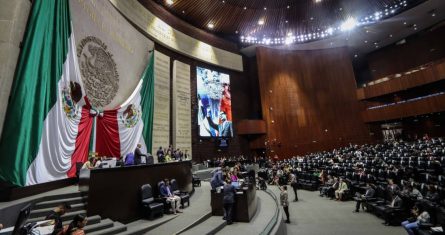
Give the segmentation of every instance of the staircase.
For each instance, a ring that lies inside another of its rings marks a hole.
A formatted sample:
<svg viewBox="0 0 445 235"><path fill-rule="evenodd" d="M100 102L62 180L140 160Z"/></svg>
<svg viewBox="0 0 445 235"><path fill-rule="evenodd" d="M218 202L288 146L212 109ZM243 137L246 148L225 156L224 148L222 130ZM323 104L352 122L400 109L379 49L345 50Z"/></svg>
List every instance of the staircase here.
<svg viewBox="0 0 445 235"><path fill-rule="evenodd" d="M45 220L45 216L48 214L56 207L60 204L65 202L70 204L72 208L69 212L62 216L63 222L64 225L69 224L72 220L77 214L87 214L87 202L88 196L79 192L72 193L63 194L48 196L43 198L34 205L29 218L27 222L33 222ZM87 217L88 221L87 225L84 229L86 234L99 235L105 234L109 235L121 233L126 231L127 227L121 223L113 221L109 219L103 219L98 215Z"/></svg>

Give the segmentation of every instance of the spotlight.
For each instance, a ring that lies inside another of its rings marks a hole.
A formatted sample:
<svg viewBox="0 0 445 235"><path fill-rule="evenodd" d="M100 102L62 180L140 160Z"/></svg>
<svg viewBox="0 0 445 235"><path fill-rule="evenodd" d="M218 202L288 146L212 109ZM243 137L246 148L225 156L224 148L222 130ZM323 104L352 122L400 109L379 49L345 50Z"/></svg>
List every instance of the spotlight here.
<svg viewBox="0 0 445 235"><path fill-rule="evenodd" d="M352 18L348 18L345 22L342 23L340 27L341 31L349 31L355 28L357 24L357 22L354 18L350 17Z"/></svg>
<svg viewBox="0 0 445 235"><path fill-rule="evenodd" d="M207 25L209 29L213 29L214 28L214 24L212 23L208 23L208 25Z"/></svg>
<svg viewBox="0 0 445 235"><path fill-rule="evenodd" d="M167 0L165 1L167 5L171 5L175 2L172 0Z"/></svg>

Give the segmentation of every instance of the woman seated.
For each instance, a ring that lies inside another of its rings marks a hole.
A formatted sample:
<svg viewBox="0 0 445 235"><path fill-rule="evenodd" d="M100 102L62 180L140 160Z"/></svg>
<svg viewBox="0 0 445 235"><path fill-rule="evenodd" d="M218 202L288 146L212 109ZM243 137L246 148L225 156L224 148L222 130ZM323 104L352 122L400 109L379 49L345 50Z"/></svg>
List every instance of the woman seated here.
<svg viewBox="0 0 445 235"><path fill-rule="evenodd" d="M87 220L86 216L78 214L74 217L72 222L68 225L66 225L62 228L64 229L57 234L59 235L85 235L85 233L83 229L86 225L87 224Z"/></svg>
<svg viewBox="0 0 445 235"><path fill-rule="evenodd" d="M406 230L409 235L413 235L416 233L413 231L419 227L419 223L429 223L430 221L430 216L428 212L426 211L421 212L423 208L422 208L421 204L419 204L415 206L414 207L411 211L414 217L413 219L409 219L406 221L402 222L402 227Z"/></svg>

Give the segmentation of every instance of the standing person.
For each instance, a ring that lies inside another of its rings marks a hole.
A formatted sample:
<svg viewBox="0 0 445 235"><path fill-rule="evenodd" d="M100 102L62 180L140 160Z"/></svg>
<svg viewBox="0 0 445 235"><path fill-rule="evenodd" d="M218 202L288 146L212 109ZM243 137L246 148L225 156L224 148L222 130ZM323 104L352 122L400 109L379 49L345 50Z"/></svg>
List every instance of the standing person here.
<svg viewBox="0 0 445 235"><path fill-rule="evenodd" d="M142 145L139 143L136 148L134 154L134 164L137 165L141 164L141 160L142 156L148 157L147 156L147 155L142 153L142 149L141 151Z"/></svg>
<svg viewBox="0 0 445 235"><path fill-rule="evenodd" d="M224 183L222 171L221 167L224 165L221 164L221 165L222 166L217 168L213 174L210 184L211 184L212 189L216 189L216 188L224 185Z"/></svg>
<svg viewBox="0 0 445 235"><path fill-rule="evenodd" d="M164 162L164 157L165 153L162 148L162 146L160 146L156 153L156 155L158 159L158 161L159 163Z"/></svg>
<svg viewBox="0 0 445 235"><path fill-rule="evenodd" d="M290 176L290 184L293 189L295 196L294 202L297 202L298 201L297 188L297 178L295 174L293 173L291 173Z"/></svg>
<svg viewBox="0 0 445 235"><path fill-rule="evenodd" d="M224 214L224 218L227 222L227 225L229 225L233 223L232 219L233 219L232 213L233 209L233 206L235 198L236 190L234 186L231 183L229 179L227 179L223 189L223 194Z"/></svg>
<svg viewBox="0 0 445 235"><path fill-rule="evenodd" d="M289 205L288 196L287 187L288 186L284 185L279 189L281 190L280 197L280 202L286 215L286 219L287 218L285 222L288 223L290 223L289 215L289 211L288 207Z"/></svg>

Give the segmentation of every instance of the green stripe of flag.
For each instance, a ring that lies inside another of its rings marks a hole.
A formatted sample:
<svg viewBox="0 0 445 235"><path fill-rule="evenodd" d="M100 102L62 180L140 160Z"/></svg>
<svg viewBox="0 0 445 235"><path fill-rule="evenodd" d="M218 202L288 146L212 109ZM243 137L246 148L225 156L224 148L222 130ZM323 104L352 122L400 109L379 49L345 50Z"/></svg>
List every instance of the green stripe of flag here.
<svg viewBox="0 0 445 235"><path fill-rule="evenodd" d="M150 60L141 78L143 82L141 89L141 98L142 120L144 125L142 134L147 148L147 152L152 152L152 141L153 123L154 101L154 51L150 55Z"/></svg>
<svg viewBox="0 0 445 235"><path fill-rule="evenodd" d="M17 66L5 119L5 123L0 143L0 179L19 186L25 185L27 170L37 155L42 133L43 124L48 113L56 102L58 89L57 84L63 73L63 65L67 57L68 49L68 40L71 33L69 4L68 0L34 0L23 42L23 46Z"/></svg>

